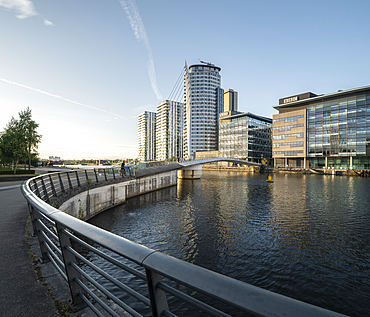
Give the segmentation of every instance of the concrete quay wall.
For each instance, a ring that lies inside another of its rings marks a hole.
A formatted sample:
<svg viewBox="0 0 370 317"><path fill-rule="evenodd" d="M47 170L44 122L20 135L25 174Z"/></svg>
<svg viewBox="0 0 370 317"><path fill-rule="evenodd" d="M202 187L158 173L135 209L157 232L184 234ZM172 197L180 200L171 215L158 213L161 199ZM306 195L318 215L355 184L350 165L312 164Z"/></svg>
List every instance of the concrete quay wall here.
<svg viewBox="0 0 370 317"><path fill-rule="evenodd" d="M98 214L103 211L115 206L124 203L129 198L160 189L172 186L177 184L177 170L173 170L151 175L145 176L131 180L95 188L85 191L74 196L63 203L58 209L68 214L77 218L86 220Z"/></svg>

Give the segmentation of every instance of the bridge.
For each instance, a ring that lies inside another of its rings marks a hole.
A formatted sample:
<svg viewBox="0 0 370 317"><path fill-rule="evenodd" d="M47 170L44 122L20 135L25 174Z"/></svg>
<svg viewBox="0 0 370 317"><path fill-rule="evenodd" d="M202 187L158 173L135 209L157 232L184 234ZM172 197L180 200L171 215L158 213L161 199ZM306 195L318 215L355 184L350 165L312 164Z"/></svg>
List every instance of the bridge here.
<svg viewBox="0 0 370 317"><path fill-rule="evenodd" d="M132 191L125 184L141 192L147 192L149 182L152 190L159 189L152 184L159 184L163 187L172 185L166 179L177 179L175 170L189 170L203 164L220 161L220 158L164 165L137 171L136 179L132 176L124 178L113 170L93 171L71 171L38 176L23 183L22 192L27 201L34 233L38 237L43 261L51 261L69 286L72 299L75 304L86 304L97 316L102 316L99 310L103 309L108 315L119 316L122 309L134 316L141 316L132 306L133 301L150 308L152 316L175 316L168 305L167 296L172 296L213 316L231 316L212 305L202 301L193 294L199 294L232 307L243 313L259 316L344 316L337 313L274 293L227 277L145 247L99 228L79 219L79 214L74 217L54 207L52 199L64 193L82 192L84 185L88 197L93 196L93 191L106 187L108 191L105 197L109 204L114 204L117 195ZM111 275L104 269L108 263L116 267L121 272L142 283L142 292L132 289L130 283L124 284L121 278ZM88 266L111 283L110 289L101 284L84 270L84 266ZM131 295L132 302L124 302L117 297L117 289ZM86 249L106 264L99 267L98 262L92 263L87 256ZM260 164L237 160L223 159L221 161L232 161L238 164L260 166ZM88 180L92 180L98 187L91 189ZM155 179L156 172L163 176ZM76 200L77 206L82 201ZM88 200L97 203L95 199Z"/></svg>
<svg viewBox="0 0 370 317"><path fill-rule="evenodd" d="M202 165L206 164L218 162L229 162L241 165L261 167L264 164L252 162L246 160L242 160L231 158L211 158L209 159L197 160L181 162L158 166L144 169L140 170L136 170L135 175L137 177L147 176L151 174L159 173L165 171L178 170L178 178L185 179L197 179L201 178L202 172Z"/></svg>
<svg viewBox="0 0 370 317"><path fill-rule="evenodd" d="M183 163L178 163L183 166L179 171L178 176L179 178L192 179L200 178L202 174L202 165L205 164L216 162L229 162L238 164L243 165L251 166L255 166L259 167L263 165L263 164L242 160L230 158L212 158L208 159L192 161L188 161Z"/></svg>

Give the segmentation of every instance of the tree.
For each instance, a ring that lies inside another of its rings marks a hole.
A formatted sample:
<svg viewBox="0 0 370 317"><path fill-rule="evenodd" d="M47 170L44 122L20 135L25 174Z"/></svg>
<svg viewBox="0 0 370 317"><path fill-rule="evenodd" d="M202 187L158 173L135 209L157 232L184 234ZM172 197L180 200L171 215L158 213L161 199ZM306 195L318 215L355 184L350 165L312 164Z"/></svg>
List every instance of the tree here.
<svg viewBox="0 0 370 317"><path fill-rule="evenodd" d="M21 111L19 114L20 119L18 121L12 117L0 137L0 149L1 157L4 162L11 162L15 165L14 174L16 174L17 165L19 160L29 158L29 166L32 155L31 151L36 149L41 138L41 135L37 134L37 127L39 126L31 117L31 111L28 107L25 111Z"/></svg>
<svg viewBox="0 0 370 317"><path fill-rule="evenodd" d="M12 117L8 124L7 124L6 128L4 132L1 136L1 143L0 141L1 147L2 157L3 161L15 163L14 175L16 172L17 164L20 159L25 158L26 153L25 152L24 141L24 137L19 125L19 121L18 121Z"/></svg>
<svg viewBox="0 0 370 317"><path fill-rule="evenodd" d="M28 106L25 111L21 111L19 114L20 119L19 121L20 125L20 129L22 130L24 134L25 144L27 155L27 157L29 161L29 169L30 169L32 153L30 152L37 150L39 144L42 136L37 133L37 129L40 125L33 120L32 119L32 115L31 111Z"/></svg>

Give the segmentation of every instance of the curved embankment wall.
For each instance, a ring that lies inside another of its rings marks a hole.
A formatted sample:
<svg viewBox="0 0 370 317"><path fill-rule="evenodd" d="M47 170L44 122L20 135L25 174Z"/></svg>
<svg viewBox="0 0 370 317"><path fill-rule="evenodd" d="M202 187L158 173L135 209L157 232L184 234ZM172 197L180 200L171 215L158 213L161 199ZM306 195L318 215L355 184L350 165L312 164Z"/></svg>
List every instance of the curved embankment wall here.
<svg viewBox="0 0 370 317"><path fill-rule="evenodd" d="M124 203L129 198L160 189L175 185L177 184L177 170L173 170L122 182L108 185L96 188L80 193L64 202L58 209L74 217L86 220L111 207Z"/></svg>

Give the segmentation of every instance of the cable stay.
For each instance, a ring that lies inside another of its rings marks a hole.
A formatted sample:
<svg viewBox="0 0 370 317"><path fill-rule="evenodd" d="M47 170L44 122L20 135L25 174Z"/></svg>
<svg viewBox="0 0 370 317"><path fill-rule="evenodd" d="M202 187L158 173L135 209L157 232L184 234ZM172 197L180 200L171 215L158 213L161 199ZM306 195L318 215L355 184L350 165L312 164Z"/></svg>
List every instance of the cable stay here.
<svg viewBox="0 0 370 317"><path fill-rule="evenodd" d="M183 67L181 72L170 94L168 98L168 100L183 102L183 98L181 98L181 95L183 95L183 80L185 72L185 67Z"/></svg>

